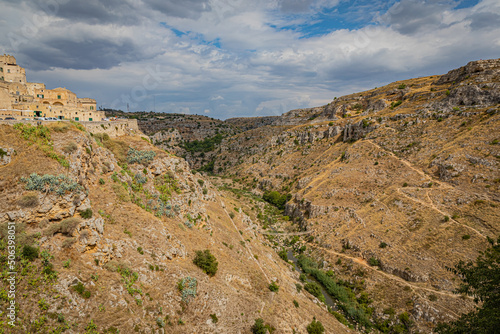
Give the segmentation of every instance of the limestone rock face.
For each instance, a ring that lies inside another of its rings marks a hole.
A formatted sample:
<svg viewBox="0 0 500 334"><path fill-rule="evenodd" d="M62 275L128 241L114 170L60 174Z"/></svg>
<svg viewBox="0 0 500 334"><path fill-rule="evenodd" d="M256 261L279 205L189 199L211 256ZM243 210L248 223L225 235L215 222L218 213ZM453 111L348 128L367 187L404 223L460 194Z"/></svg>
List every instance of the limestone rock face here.
<svg viewBox="0 0 500 334"><path fill-rule="evenodd" d="M366 114L371 113L375 113L382 110L386 108L390 105L387 100L383 99L378 99L376 100L370 100L364 113Z"/></svg>
<svg viewBox="0 0 500 334"><path fill-rule="evenodd" d="M379 126L377 125L373 125L369 123L361 121L353 124L348 124L344 127L343 136L343 141L346 142L359 140L361 138L365 136L370 132L374 130Z"/></svg>
<svg viewBox="0 0 500 334"><path fill-rule="evenodd" d="M496 78L500 75L500 59L492 59L488 60L471 61L466 65L457 69L451 70L446 74L441 76L436 82L437 85L455 82L456 83L467 79L472 76L478 77L478 80L483 81L490 80Z"/></svg>
<svg viewBox="0 0 500 334"><path fill-rule="evenodd" d="M9 164L12 160L12 156L14 155L15 151L13 148L6 148L0 147L0 166L3 166Z"/></svg>

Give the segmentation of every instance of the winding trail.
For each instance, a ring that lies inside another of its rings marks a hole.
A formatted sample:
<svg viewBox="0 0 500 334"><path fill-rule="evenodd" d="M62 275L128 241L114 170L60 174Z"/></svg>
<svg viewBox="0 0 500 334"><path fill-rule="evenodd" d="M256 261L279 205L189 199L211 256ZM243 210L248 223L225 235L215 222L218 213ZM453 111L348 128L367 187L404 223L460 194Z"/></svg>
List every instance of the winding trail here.
<svg viewBox="0 0 500 334"><path fill-rule="evenodd" d="M405 192L401 191L401 188L397 188L396 191L403 196L408 199L424 206L432 209L438 212L444 216L446 216L450 217L452 215L450 214L445 212L436 207L429 195L428 190L426 190L426 196L429 202L425 202L417 198L412 197L407 195ZM487 239L487 236L486 236L476 229L472 227L465 224L459 222L452 218L450 218L449 222L450 223L454 223L458 225L462 226L472 231L473 231L485 239ZM411 189L410 187L407 189Z"/></svg>
<svg viewBox="0 0 500 334"><path fill-rule="evenodd" d="M314 244L308 243L311 248L319 249L325 252L329 253L348 259L352 260L357 263L372 271L384 276L392 280L394 280L418 290L423 290L434 293L453 298L462 298L462 296L457 294L449 293L433 289L420 286L407 281L398 276L390 274L381 270L377 269L379 267L373 267L368 264L363 258L355 257L350 256L345 254L336 252Z"/></svg>
<svg viewBox="0 0 500 334"><path fill-rule="evenodd" d="M265 235L270 235L289 236L295 236L311 234L313 231L295 232L283 233L275 232L271 232L260 230L259 233Z"/></svg>
<svg viewBox="0 0 500 334"><path fill-rule="evenodd" d="M427 174L420 169L414 166L408 161L397 156L392 152L383 148L379 145L370 140L365 141L385 152L398 161L402 163L415 172L424 177L427 178L434 183L437 184L444 189L455 189L454 187L447 183L439 180ZM396 188L397 192L402 195L406 198L410 200L418 203L424 206L432 209L438 212L444 216L452 217L452 215L441 210L437 207L429 196L429 192L430 191L426 190L426 196L429 202L425 202L419 199L415 198L409 196L400 189L402 188ZM475 228L459 222L452 218L448 222L457 224L462 226L474 232L483 238L487 240L487 236L486 236ZM408 187L409 190L412 187Z"/></svg>

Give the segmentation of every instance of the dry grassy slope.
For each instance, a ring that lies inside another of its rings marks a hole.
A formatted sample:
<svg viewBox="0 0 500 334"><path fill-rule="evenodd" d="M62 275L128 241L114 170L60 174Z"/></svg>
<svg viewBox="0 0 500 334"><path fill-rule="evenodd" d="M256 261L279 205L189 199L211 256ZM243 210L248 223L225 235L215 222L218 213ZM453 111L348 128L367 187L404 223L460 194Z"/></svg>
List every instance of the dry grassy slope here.
<svg viewBox="0 0 500 334"><path fill-rule="evenodd" d="M192 175L185 161L159 150L140 138L124 137L105 143L115 154L98 144L95 138L70 126L55 124L50 127L55 152L64 156L71 162L70 169L63 168L54 160L48 158L34 145L28 145L11 126L0 126L0 147L14 149L16 153L11 162L0 169L1 212L0 223L4 227L8 220L15 220L19 232L23 229L28 238L55 257L51 261L59 275L56 281L43 279L41 259L35 260L31 269L25 271L18 283L17 300L19 308L17 328L11 329L3 322L2 329L10 333L31 333L49 331L63 324L56 321L58 313L71 328L66 333L83 333L90 322L94 321L99 331L119 329L121 333L215 333L248 333L255 319L260 317L277 328L277 333L303 332L314 316L322 322L329 332L341 333L350 331L332 317L305 292L297 293L295 285L299 277L268 247L263 246L261 236L255 233L249 220L239 212L232 221L228 213L239 205L236 199L223 196L201 175ZM140 150L154 150L157 155L149 165L130 164L131 174L142 173L150 180L143 186L153 194L152 180L156 174L162 175L171 172L183 192L173 195L172 202L178 204L180 213L174 218L159 218L130 201L121 190L122 185L112 180L113 172L122 181L131 183L132 178L118 166L117 159L122 159L128 145ZM48 174L64 174L79 182L86 189L79 195L60 196L35 192L38 203L33 207L21 207L18 200L28 193L19 177L25 177L33 172ZM210 278L192 263L194 250L210 249L220 263L216 276ZM186 275L198 279L198 295L187 305L182 304L177 282ZM138 273L138 281L131 286L142 289L142 295L136 292L130 295L120 274L106 269L119 263ZM80 219L81 223L68 235L57 233L53 236L45 234L51 227L71 217ZM184 213L200 214L203 218L191 229L185 225ZM92 295L85 300L71 288L79 280ZM77 211L90 207L94 213L92 219L82 219ZM271 293L266 286L275 279L281 287L278 293ZM161 331L157 324L157 318L173 322ZM209 315L215 313L220 321L213 325ZM71 143L77 144L67 154L62 151ZM292 306L294 298L300 305L299 309ZM70 239L75 242L68 247L63 247ZM68 268L63 265L66 260L72 260ZM198 180L203 180L206 194ZM2 279L2 290L7 287ZM102 231L97 227L104 222Z"/></svg>
<svg viewBox="0 0 500 334"><path fill-rule="evenodd" d="M499 60L470 63L466 68L446 75L406 80L383 87L337 99L328 106L286 114L282 118L301 116L304 124L296 126L262 127L242 133L224 142L216 167L233 175L247 184L265 189L291 191L295 197L288 203L286 213L302 221L301 225L312 232L316 240L317 256L327 259L334 270L348 278L352 273L344 266L333 265L339 258L366 270L368 289L379 306L377 312L388 306L410 311L420 330L428 331L438 319L451 319L472 306L470 300L457 299L451 292L456 286L456 279L444 268L454 265L457 261L474 259L486 246L486 236L497 237L500 233L499 165L500 161ZM382 273L365 264L372 257L380 260ZM403 102L391 109L391 103ZM380 248L381 243L386 243L388 247Z"/></svg>

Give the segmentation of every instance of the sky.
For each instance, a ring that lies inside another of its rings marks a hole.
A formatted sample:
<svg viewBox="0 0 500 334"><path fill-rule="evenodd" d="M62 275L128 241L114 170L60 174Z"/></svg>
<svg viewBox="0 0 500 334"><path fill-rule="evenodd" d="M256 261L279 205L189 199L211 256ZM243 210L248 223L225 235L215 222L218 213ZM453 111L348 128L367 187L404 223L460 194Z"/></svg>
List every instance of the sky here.
<svg viewBox="0 0 500 334"><path fill-rule="evenodd" d="M0 52L14 55L19 65L26 68L29 82L44 82L48 88L66 87L81 97L95 97L98 107L135 111L140 110L175 113L198 114L221 119L270 115L279 115L292 109L321 106L340 96L382 86L394 81L444 73L474 60L500 57L500 0L387 0L139 0L0 0Z"/></svg>

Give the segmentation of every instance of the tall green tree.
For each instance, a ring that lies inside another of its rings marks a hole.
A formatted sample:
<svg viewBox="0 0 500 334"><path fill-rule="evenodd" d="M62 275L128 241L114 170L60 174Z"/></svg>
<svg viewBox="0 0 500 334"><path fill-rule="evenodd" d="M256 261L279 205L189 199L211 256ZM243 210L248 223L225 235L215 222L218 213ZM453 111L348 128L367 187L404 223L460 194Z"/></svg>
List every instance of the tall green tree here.
<svg viewBox="0 0 500 334"><path fill-rule="evenodd" d="M474 297L474 301L478 304L474 311L463 315L457 320L450 323L442 323L437 326L436 331L441 334L457 334L461 333L480 334L500 333L500 236L496 242L494 239L488 238L490 246L486 251L480 253L475 262L470 261L466 263L461 260L451 271L458 275L462 281L461 285L457 290L458 293L463 293Z"/></svg>

